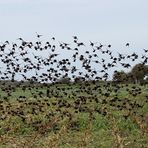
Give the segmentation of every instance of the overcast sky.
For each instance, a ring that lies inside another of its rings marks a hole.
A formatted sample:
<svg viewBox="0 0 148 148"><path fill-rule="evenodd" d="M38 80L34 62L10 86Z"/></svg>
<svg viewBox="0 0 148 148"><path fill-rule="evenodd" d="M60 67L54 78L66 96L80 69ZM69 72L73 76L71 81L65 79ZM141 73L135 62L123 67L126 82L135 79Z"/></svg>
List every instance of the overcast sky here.
<svg viewBox="0 0 148 148"><path fill-rule="evenodd" d="M148 0L0 0L0 41L10 40L15 41L19 36L28 40L32 39L36 36L35 32L37 32L44 35L45 40L54 36L59 40L66 41L71 40L73 35L77 35L81 40L87 41L91 40L106 43L110 43L114 45L121 45L129 41L133 47L135 46L138 48L148 48Z"/></svg>

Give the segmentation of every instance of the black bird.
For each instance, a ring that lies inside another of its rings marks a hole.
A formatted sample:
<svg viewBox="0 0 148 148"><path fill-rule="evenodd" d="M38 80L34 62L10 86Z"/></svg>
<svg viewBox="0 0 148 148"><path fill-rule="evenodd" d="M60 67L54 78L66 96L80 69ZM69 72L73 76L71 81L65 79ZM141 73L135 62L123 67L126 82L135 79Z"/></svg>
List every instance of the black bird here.
<svg viewBox="0 0 148 148"><path fill-rule="evenodd" d="M128 43L126 43L127 48L130 44Z"/></svg>
<svg viewBox="0 0 148 148"><path fill-rule="evenodd" d="M36 32L37 36L37 38L39 38L44 35L41 35Z"/></svg>
<svg viewBox="0 0 148 148"><path fill-rule="evenodd" d="M77 36L73 36L74 40L78 40Z"/></svg>

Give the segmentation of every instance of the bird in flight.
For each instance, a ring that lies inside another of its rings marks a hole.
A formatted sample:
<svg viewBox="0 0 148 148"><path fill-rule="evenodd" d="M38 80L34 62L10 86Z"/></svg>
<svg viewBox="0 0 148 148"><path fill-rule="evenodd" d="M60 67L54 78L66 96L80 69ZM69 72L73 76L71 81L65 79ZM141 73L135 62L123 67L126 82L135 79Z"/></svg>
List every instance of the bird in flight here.
<svg viewBox="0 0 148 148"><path fill-rule="evenodd" d="M44 35L41 35L36 32L37 36L37 38L39 38Z"/></svg>
<svg viewBox="0 0 148 148"><path fill-rule="evenodd" d="M129 45L129 43L126 43L127 48Z"/></svg>

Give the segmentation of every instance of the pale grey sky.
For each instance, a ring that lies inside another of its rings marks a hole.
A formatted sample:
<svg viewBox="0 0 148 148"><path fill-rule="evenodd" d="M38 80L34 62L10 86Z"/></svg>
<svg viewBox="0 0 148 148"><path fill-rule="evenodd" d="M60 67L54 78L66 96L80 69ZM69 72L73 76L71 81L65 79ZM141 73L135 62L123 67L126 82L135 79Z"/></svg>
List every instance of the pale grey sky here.
<svg viewBox="0 0 148 148"><path fill-rule="evenodd" d="M88 44L90 40L96 42L101 43L106 45L110 44L113 46L110 50L124 53L128 53L135 52L141 54L142 48L148 49L148 0L0 0L0 43L6 41L18 42L17 38L21 37L27 41L34 41L36 38L36 31L44 36L40 40L46 41L50 40L54 35L58 41L68 42L69 43L73 41L72 35L77 35L80 40ZM130 48L125 47L126 42L130 42ZM67 53L64 54L67 56Z"/></svg>
<svg viewBox="0 0 148 148"><path fill-rule="evenodd" d="M59 40L68 41L72 40L72 36L76 35L82 40L87 41L91 40L106 43L111 43L117 47L121 47L125 42L130 42L133 47L140 48L148 48L147 40L148 38L148 0L0 0L0 41L10 40L15 41L19 36L28 40L32 39L36 36L35 32L37 32L44 35L43 39L47 40L54 36Z"/></svg>

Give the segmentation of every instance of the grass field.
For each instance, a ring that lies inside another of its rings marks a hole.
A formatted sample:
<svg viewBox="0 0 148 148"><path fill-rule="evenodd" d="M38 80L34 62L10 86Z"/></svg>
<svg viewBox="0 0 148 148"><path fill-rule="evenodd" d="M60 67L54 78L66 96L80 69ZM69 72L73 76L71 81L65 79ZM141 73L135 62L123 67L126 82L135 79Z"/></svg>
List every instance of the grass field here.
<svg viewBox="0 0 148 148"><path fill-rule="evenodd" d="M101 84L98 83L94 84L90 83L86 84L60 84L44 86L34 86L19 87L9 86L8 91L6 86L1 86L0 95L0 148L47 148L111 148L144 148L148 147L148 85L122 84L109 84L111 83Z"/></svg>

